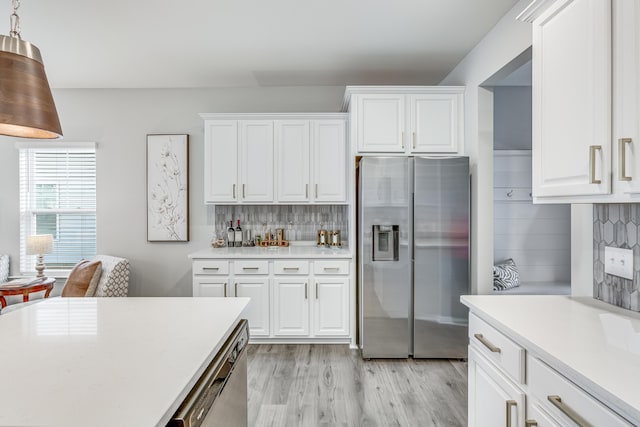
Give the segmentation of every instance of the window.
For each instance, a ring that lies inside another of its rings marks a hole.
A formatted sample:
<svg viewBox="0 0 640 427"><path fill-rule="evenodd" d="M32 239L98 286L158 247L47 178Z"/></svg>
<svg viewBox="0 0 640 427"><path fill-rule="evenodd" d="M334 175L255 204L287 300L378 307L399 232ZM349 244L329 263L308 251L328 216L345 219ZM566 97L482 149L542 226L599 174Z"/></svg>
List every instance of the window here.
<svg viewBox="0 0 640 427"><path fill-rule="evenodd" d="M34 271L35 256L27 256L25 247L26 237L35 234L52 234L54 239L53 253L44 255L44 260L47 270L69 270L82 258L90 258L96 254L96 161L94 144L74 144L72 148L49 147L57 143L49 142L46 148L41 145L25 148L20 147L20 203L21 225L20 269L24 273Z"/></svg>

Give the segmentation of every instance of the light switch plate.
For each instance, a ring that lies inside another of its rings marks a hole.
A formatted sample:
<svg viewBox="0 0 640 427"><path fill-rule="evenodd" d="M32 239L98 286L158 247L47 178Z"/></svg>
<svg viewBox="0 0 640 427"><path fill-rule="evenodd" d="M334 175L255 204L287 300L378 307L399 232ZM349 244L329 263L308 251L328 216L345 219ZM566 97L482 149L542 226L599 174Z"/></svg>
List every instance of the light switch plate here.
<svg viewBox="0 0 640 427"><path fill-rule="evenodd" d="M633 278L633 250L629 249L624 249L612 247L605 247L605 258L604 263L605 273L632 280Z"/></svg>

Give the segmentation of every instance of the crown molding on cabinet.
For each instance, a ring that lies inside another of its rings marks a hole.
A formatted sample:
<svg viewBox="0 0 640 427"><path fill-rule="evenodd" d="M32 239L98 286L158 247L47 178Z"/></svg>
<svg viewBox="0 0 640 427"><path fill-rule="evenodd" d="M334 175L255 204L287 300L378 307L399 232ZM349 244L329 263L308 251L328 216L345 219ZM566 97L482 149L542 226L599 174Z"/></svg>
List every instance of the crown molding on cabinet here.
<svg viewBox="0 0 640 427"><path fill-rule="evenodd" d="M545 12L549 6L551 6L556 0L533 0L516 18L516 20L531 23Z"/></svg>
<svg viewBox="0 0 640 427"><path fill-rule="evenodd" d="M346 113L200 113L199 116L205 120L211 119L234 120L314 120L323 119L348 120L349 115Z"/></svg>
<svg viewBox="0 0 640 427"><path fill-rule="evenodd" d="M364 86L346 86L343 100L342 111L347 112L352 95L361 94L413 94L428 93L432 94L441 93L464 93L465 88L462 86L386 86L366 85Z"/></svg>

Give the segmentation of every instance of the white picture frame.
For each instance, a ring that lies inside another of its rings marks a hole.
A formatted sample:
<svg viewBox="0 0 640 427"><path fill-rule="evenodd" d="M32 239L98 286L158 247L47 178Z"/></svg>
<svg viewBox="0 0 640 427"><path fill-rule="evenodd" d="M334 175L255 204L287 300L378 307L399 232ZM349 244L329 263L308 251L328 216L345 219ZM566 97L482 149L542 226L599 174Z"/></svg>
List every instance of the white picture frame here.
<svg viewBox="0 0 640 427"><path fill-rule="evenodd" d="M147 139L147 242L189 242L189 134L148 134Z"/></svg>

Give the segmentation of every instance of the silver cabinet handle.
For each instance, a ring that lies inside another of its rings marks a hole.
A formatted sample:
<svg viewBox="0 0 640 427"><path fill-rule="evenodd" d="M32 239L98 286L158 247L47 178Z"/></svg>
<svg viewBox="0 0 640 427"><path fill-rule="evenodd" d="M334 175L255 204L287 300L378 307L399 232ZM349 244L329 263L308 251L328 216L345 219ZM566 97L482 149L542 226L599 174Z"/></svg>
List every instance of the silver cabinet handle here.
<svg viewBox="0 0 640 427"><path fill-rule="evenodd" d="M309 196L309 184L306 184L305 187L305 198L308 198Z"/></svg>
<svg viewBox="0 0 640 427"><path fill-rule="evenodd" d="M308 284L309 283L305 282L305 300L308 299Z"/></svg>
<svg viewBox="0 0 640 427"><path fill-rule="evenodd" d="M416 132L413 132L413 149L416 149Z"/></svg>
<svg viewBox="0 0 640 427"><path fill-rule="evenodd" d="M242 194L243 200L246 196L245 195L245 184L242 184Z"/></svg>
<svg viewBox="0 0 640 427"><path fill-rule="evenodd" d="M319 299L318 288L318 283L316 280L315 285L315 295L316 299Z"/></svg>
<svg viewBox="0 0 640 427"><path fill-rule="evenodd" d="M315 197L318 198L318 184L315 184Z"/></svg>
<svg viewBox="0 0 640 427"><path fill-rule="evenodd" d="M402 131L401 134L401 146L404 151L405 148L404 135L404 131Z"/></svg>
<svg viewBox="0 0 640 427"><path fill-rule="evenodd" d="M574 410L570 407L563 403L561 397L557 395L549 395L547 397L549 401L576 424L581 427L592 427L592 425L588 422Z"/></svg>
<svg viewBox="0 0 640 427"><path fill-rule="evenodd" d="M219 267L203 267L202 270L209 270L218 271L219 269Z"/></svg>
<svg viewBox="0 0 640 427"><path fill-rule="evenodd" d="M236 281L234 288L235 286L235 290L234 294L236 298L238 295L237 296L238 290L238 284Z"/></svg>
<svg viewBox="0 0 640 427"><path fill-rule="evenodd" d="M632 138L622 138L618 140L618 161L619 181L631 181L632 177L626 175L626 145L632 143Z"/></svg>
<svg viewBox="0 0 640 427"><path fill-rule="evenodd" d="M283 270L286 271L299 271L299 267L284 267Z"/></svg>
<svg viewBox="0 0 640 427"><path fill-rule="evenodd" d="M250 270L254 271L259 270L259 267L243 267L243 270Z"/></svg>
<svg viewBox="0 0 640 427"><path fill-rule="evenodd" d="M227 290L228 282L225 282L224 285L224 297L227 297Z"/></svg>
<svg viewBox="0 0 640 427"><path fill-rule="evenodd" d="M494 345L481 334L474 334L474 337L479 341L487 348L492 352L497 353L501 353L501 348L497 347Z"/></svg>
<svg viewBox="0 0 640 427"><path fill-rule="evenodd" d="M236 184L233 184L233 199L236 199Z"/></svg>
<svg viewBox="0 0 640 427"><path fill-rule="evenodd" d="M324 267L324 271L339 271L339 267Z"/></svg>
<svg viewBox="0 0 640 427"><path fill-rule="evenodd" d="M525 423L525 427L529 427L538 426L538 424L536 420L526 420Z"/></svg>
<svg viewBox="0 0 640 427"><path fill-rule="evenodd" d="M596 151L602 151L602 145L590 145L589 167L590 171L589 184L601 184L601 180L596 178Z"/></svg>
<svg viewBox="0 0 640 427"><path fill-rule="evenodd" d="M507 400L506 403L506 427L510 427L512 426L511 419L511 408L517 406L517 402L514 400Z"/></svg>

